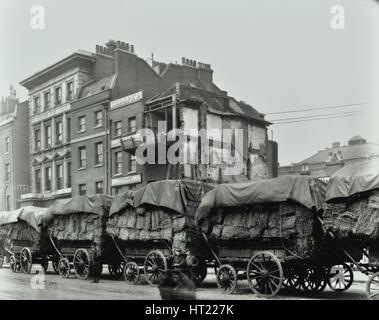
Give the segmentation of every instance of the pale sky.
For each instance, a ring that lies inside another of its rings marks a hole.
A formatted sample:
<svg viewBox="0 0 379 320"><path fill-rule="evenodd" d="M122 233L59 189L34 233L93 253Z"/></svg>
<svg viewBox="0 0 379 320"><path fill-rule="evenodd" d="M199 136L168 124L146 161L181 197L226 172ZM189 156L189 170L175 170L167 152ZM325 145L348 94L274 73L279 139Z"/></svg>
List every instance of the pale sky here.
<svg viewBox="0 0 379 320"><path fill-rule="evenodd" d="M345 144L353 135L360 134L370 141L379 143L378 123L379 113L379 4L372 0L235 0L231 1L127 0L92 1L88 0L25 0L21 1L0 0L0 38L1 42L0 65L0 96L7 96L10 84L14 84L20 99L26 99L27 91L17 84L27 77L79 49L94 51L95 44L103 44L109 39L121 40L135 45L135 51L140 57L147 58L153 53L156 59L163 62L180 61L182 56L213 65L215 83L231 95L252 105L260 112L265 113L367 102L365 115L277 125L272 126L274 138L279 144L279 160L281 165L299 161L328 146L335 140ZM43 5L46 11L46 30L33 30L30 26L32 5ZM335 109L301 113L266 116L267 120L362 110L359 106L346 109ZM345 30L333 30L330 25L332 17L331 8L335 5L342 5L345 11Z"/></svg>

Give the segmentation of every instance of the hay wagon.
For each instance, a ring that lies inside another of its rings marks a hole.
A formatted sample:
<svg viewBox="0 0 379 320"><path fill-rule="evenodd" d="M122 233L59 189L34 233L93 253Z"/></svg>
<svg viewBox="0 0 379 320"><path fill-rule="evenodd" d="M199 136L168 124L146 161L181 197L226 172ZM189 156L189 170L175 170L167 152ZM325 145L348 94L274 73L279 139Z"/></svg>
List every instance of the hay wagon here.
<svg viewBox="0 0 379 320"><path fill-rule="evenodd" d="M41 232L39 224L47 209L29 206L23 208L8 212L1 213L0 218L0 250L1 254L0 259L0 264L2 265L4 258L7 257L12 271L17 272L21 271L25 273L30 273L33 264L40 264L44 269L46 271L48 267L48 263L51 257L44 252L41 239Z"/></svg>
<svg viewBox="0 0 379 320"><path fill-rule="evenodd" d="M247 280L249 286L253 293L264 296L271 297L277 294L282 287L287 287L308 292L315 292L323 290L334 266L345 260L334 244L329 243L325 238L320 220L325 193L325 183L310 177L285 176L273 179L240 184L225 184L219 185L206 194L196 213L196 222L199 227L217 264L216 279L218 287L228 294L236 291L239 280Z"/></svg>
<svg viewBox="0 0 379 320"><path fill-rule="evenodd" d="M334 287L341 291L349 288L353 282L353 278L351 268L347 263L354 266L360 271L370 277L369 278L366 289L366 294L369 299L379 299L379 160L370 160L362 163L356 163L346 166L335 173L330 179L326 193L326 201L324 206L323 225L326 233L332 241L336 243L345 258L346 263L340 265L332 279L334 279Z"/></svg>
<svg viewBox="0 0 379 320"><path fill-rule="evenodd" d="M125 263L124 272L124 279L131 284L135 284L139 281L141 273L143 272L149 284L155 286L164 282L172 271L177 268L186 273L199 285L207 275L207 260L210 256L209 252L204 245L201 235L196 229L194 222L195 211L204 193L211 189L210 185L194 181L182 180L165 180L151 183L133 192L128 192L114 198L107 227L107 231L111 236L120 255Z"/></svg>
<svg viewBox="0 0 379 320"><path fill-rule="evenodd" d="M101 195L95 195L93 196L79 196L63 200L57 200L48 211L42 225L42 231L44 239L45 247L49 254L55 255L55 260L57 264L58 273L64 278L69 278L72 268L77 278L86 279L90 276L99 276L102 272L103 264L108 264L113 265L117 264L118 257L112 249L111 241L105 231L112 200L111 196ZM109 268L111 272L115 270Z"/></svg>

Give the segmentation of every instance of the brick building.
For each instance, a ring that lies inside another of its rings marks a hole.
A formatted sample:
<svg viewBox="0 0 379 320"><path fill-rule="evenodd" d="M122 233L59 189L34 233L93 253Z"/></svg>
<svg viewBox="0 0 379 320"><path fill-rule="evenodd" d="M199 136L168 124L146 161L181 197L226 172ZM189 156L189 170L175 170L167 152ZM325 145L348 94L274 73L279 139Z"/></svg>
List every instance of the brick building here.
<svg viewBox="0 0 379 320"><path fill-rule="evenodd" d="M374 158L379 158L379 145L377 144L367 142L363 137L358 135L353 137L349 140L347 145L341 145L340 142L336 142L332 143L332 146L319 151L306 159L297 163L294 163L288 166L279 166L279 175L286 175L290 174L303 175L312 175L326 180L345 165L354 162L359 162Z"/></svg>
<svg viewBox="0 0 379 320"><path fill-rule="evenodd" d="M2 99L0 109L0 190L0 211L9 211L19 208L18 202L22 194L29 192L29 162L28 155L28 101L21 102L20 104L12 93L10 97Z"/></svg>
<svg viewBox="0 0 379 320"><path fill-rule="evenodd" d="M246 137L242 154L244 167L240 178L268 177L275 174L277 146L267 138L268 121L252 107L229 96L226 91L220 89L213 83L213 71L210 65L183 58L181 64L152 61L151 65L135 54L134 46L121 41L110 41L103 46L97 45L94 53L79 51L21 82L29 90L30 112L30 153L32 192L23 196L23 201L29 204L48 205L53 199L81 194L116 193L122 190L135 188L151 181L168 178L188 177L218 181L227 181L217 167L204 169L186 167L172 168L166 165L141 165L137 163L135 154L138 129L143 128L154 129L154 121L167 119L167 131L177 128L185 129L203 122L218 128L228 127L243 129ZM199 109L205 110L200 118Z"/></svg>

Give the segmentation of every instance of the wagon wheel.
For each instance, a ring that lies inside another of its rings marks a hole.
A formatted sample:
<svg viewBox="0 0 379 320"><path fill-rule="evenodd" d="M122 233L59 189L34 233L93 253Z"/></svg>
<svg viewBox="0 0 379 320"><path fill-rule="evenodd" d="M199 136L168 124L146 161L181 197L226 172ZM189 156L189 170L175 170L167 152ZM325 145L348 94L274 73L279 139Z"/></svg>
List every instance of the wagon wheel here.
<svg viewBox="0 0 379 320"><path fill-rule="evenodd" d="M27 274L31 272L32 264L32 255L30 249L25 247L25 248L22 249L20 255L20 263L21 269L24 273L28 273Z"/></svg>
<svg viewBox="0 0 379 320"><path fill-rule="evenodd" d="M312 268L308 268L306 269L304 274L301 278L301 284L305 292L314 293L320 292L324 290L326 286L325 275L324 269L319 267L316 267Z"/></svg>
<svg viewBox="0 0 379 320"><path fill-rule="evenodd" d="M87 279L90 274L91 267L91 263L89 254L87 250L85 249L77 249L75 253L73 259L74 272L77 278L83 280Z"/></svg>
<svg viewBox="0 0 379 320"><path fill-rule="evenodd" d="M166 258L161 252L157 250L152 250L147 256L144 263L144 271L146 279L150 285L155 286L160 285L166 280L168 267Z"/></svg>
<svg viewBox="0 0 379 320"><path fill-rule="evenodd" d="M284 287L291 289L297 290L301 290L301 276L297 270L293 268L289 268L291 269L287 269L284 273L283 284Z"/></svg>
<svg viewBox="0 0 379 320"><path fill-rule="evenodd" d="M58 263L57 266L57 271L62 278L68 278L70 275L71 269L69 260L66 258L61 258Z"/></svg>
<svg viewBox="0 0 379 320"><path fill-rule="evenodd" d="M368 299L371 300L379 300L379 273L374 273L369 279L367 283L366 290L366 294Z"/></svg>
<svg viewBox="0 0 379 320"><path fill-rule="evenodd" d="M123 271L123 275L125 280L128 284L137 284L140 278L140 270L136 262L127 262L125 266Z"/></svg>
<svg viewBox="0 0 379 320"><path fill-rule="evenodd" d="M18 272L20 268L15 256L13 254L10 258L9 262L11 270L12 270L13 273Z"/></svg>
<svg viewBox="0 0 379 320"><path fill-rule="evenodd" d="M124 267L124 262L115 262L117 263L108 264L108 269L110 274L112 278L117 279L118 279L123 275Z"/></svg>
<svg viewBox="0 0 379 320"><path fill-rule="evenodd" d="M354 277L352 268L348 265L344 263L343 264L335 265L329 268L327 272L327 282L330 288L335 291L340 292L344 291L349 289L352 284L354 280Z"/></svg>
<svg viewBox="0 0 379 320"><path fill-rule="evenodd" d="M216 277L217 286L223 291L226 293L230 294L234 293L237 287L238 279L237 273L236 269L232 266L228 264L224 265L221 265L218 269L218 271Z"/></svg>
<svg viewBox="0 0 379 320"><path fill-rule="evenodd" d="M247 268L247 277L248 283L250 288L254 293L262 296L271 297L277 294L282 286L283 280L283 270L280 262L275 255L269 252L263 251L264 252L259 252L252 257L249 262Z"/></svg>
<svg viewBox="0 0 379 320"><path fill-rule="evenodd" d="M199 259L199 261L197 265L193 268L193 281L195 282L196 286L199 286L207 276L207 265L205 260L201 259Z"/></svg>

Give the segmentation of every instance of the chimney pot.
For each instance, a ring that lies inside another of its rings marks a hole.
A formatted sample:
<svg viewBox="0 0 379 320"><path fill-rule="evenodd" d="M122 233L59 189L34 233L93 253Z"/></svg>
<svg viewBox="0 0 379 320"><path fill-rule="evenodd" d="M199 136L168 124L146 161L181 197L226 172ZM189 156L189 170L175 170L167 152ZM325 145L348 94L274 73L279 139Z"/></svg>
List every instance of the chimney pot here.
<svg viewBox="0 0 379 320"><path fill-rule="evenodd" d="M332 145L333 148L339 148L340 146L340 142L333 142Z"/></svg>

